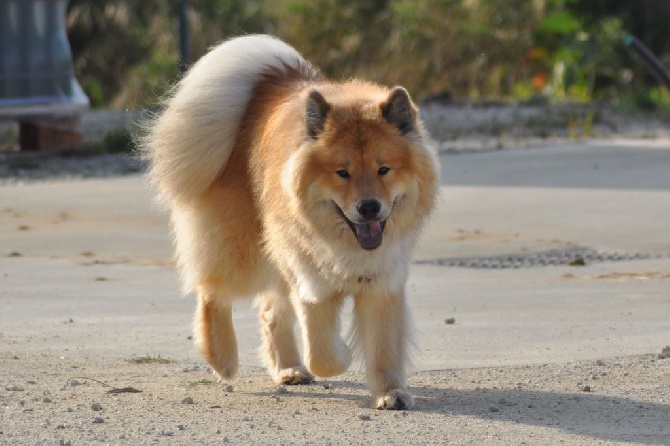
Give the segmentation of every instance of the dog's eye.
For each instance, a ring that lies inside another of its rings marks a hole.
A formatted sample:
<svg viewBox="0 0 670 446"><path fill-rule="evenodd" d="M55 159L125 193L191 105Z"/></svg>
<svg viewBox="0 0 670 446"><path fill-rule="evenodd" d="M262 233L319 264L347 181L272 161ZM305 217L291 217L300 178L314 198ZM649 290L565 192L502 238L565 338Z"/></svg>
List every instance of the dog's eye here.
<svg viewBox="0 0 670 446"><path fill-rule="evenodd" d="M335 173L340 177L346 179L350 178L350 176L349 172L345 169L340 169L342 170L339 170Z"/></svg>
<svg viewBox="0 0 670 446"><path fill-rule="evenodd" d="M383 166L379 168L378 173L379 176L383 176L389 173L390 169L389 167Z"/></svg>

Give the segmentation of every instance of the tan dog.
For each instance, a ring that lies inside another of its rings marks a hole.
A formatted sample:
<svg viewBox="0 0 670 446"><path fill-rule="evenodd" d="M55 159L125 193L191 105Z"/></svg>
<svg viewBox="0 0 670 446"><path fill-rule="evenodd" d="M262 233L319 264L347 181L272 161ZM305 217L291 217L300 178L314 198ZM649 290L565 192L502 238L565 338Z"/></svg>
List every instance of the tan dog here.
<svg viewBox="0 0 670 446"><path fill-rule="evenodd" d="M200 351L221 379L233 379L238 366L237 347L232 318L233 299L248 296L257 298L264 339L265 362L275 382L289 384L312 382L314 374L325 377L345 372L351 360L350 349L341 338L339 312L346 297L354 298L354 344L361 349L376 407L384 409L405 409L414 403L406 387L407 350L409 327L404 291L410 256L422 226L434 204L438 183L437 158L408 93L401 87L389 89L361 81L334 83L325 79L295 49L270 36L252 35L223 42L200 59L179 83L142 142L144 152L151 162L150 175L170 209L178 259L186 291L197 290L199 297L194 329ZM304 363L301 359L293 330L296 316L302 331Z"/></svg>

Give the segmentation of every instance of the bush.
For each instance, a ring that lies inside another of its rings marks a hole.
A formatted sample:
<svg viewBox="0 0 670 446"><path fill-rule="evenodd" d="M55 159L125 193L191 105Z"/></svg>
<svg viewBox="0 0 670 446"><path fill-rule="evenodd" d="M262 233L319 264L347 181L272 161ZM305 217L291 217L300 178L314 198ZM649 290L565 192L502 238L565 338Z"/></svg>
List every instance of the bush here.
<svg viewBox="0 0 670 446"><path fill-rule="evenodd" d="M661 0L446 0L190 0L188 16L191 33L190 57L196 61L209 47L228 37L250 33L268 33L276 35L294 46L332 78L338 79L359 76L389 85L403 84L418 98L447 92L455 99L508 98L527 98L543 95L559 100L587 100L617 98L647 90L655 84L644 68L627 53L620 42L624 31L636 33L661 59L670 62L670 42L667 38L666 21L670 14L670 1ZM72 0L69 7L68 26L78 77L94 105L139 108L154 104L179 76L178 58L177 11L179 0Z"/></svg>

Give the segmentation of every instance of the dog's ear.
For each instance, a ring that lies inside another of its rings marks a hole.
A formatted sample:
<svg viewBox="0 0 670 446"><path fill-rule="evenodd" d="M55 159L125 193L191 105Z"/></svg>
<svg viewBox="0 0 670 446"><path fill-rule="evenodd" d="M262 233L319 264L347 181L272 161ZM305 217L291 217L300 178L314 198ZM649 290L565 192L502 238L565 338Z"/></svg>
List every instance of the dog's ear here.
<svg viewBox="0 0 670 446"><path fill-rule="evenodd" d="M386 121L394 126L404 135L412 131L416 128L416 116L417 112L415 107L411 100L408 92L402 87L396 86L391 91L386 101L381 104L381 110L382 116Z"/></svg>
<svg viewBox="0 0 670 446"><path fill-rule="evenodd" d="M324 130L328 113L329 113L331 107L322 95L317 90L310 90L307 100L305 116L308 137L315 139Z"/></svg>

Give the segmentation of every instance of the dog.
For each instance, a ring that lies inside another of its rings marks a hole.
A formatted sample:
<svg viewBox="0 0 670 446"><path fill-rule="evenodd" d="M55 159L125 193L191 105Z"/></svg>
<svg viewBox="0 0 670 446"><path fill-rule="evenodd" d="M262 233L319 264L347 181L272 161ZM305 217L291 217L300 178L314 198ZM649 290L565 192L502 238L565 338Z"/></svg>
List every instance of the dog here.
<svg viewBox="0 0 670 446"><path fill-rule="evenodd" d="M421 229L433 209L439 185L437 156L409 93L402 87L388 88L360 80L331 82L289 45L269 35L250 35L225 41L204 54L169 93L163 109L151 123L141 141L141 151L150 162L149 177L169 209L177 259L186 292L197 291L198 301L193 330L199 351L222 380L233 380L239 364L232 314L235 298L255 297L262 329L264 358L269 373L278 384L302 384L343 373L349 366L353 351L360 350L375 406L381 409L409 409L414 401L407 388L408 342L411 329L404 292L410 257ZM340 310L346 298L353 297L353 330L349 346L341 337ZM303 362L294 332L296 319L301 329Z"/></svg>

